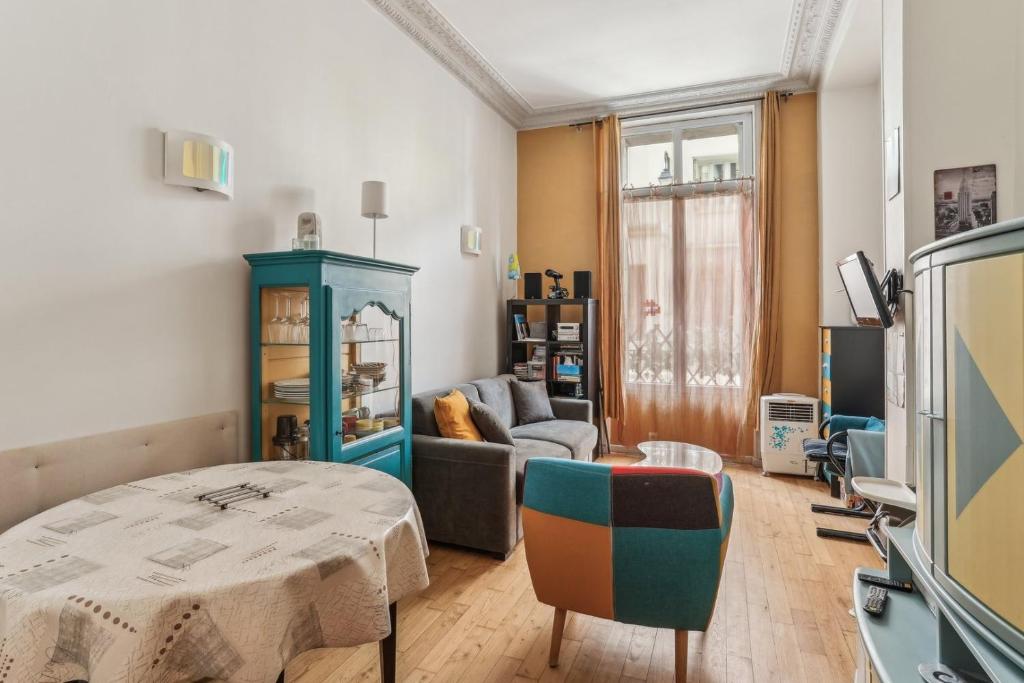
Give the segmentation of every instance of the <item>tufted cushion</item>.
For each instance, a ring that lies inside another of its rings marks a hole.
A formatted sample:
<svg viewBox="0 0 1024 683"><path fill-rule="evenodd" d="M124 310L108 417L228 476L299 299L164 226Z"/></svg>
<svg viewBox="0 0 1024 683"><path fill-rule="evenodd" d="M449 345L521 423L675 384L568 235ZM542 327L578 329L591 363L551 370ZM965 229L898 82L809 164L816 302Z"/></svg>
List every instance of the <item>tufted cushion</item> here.
<svg viewBox="0 0 1024 683"><path fill-rule="evenodd" d="M515 458L516 462L516 503L521 505L523 498L523 492L524 474L527 461L536 457L548 457L568 459L572 459L572 454L569 449L561 445L547 441L522 438L518 438L513 440L516 448Z"/></svg>
<svg viewBox="0 0 1024 683"><path fill-rule="evenodd" d="M451 393L443 397L437 397L434 402L434 415L440 432L444 437L472 441L480 441L484 440L470 416L470 407L467 399L458 389L453 389Z"/></svg>
<svg viewBox="0 0 1024 683"><path fill-rule="evenodd" d="M547 391L546 383L542 381L526 382L515 381L511 385L511 389L520 425L556 419Z"/></svg>
<svg viewBox="0 0 1024 683"><path fill-rule="evenodd" d="M574 459L589 460L597 442L599 430L591 423L574 420L560 420L556 419L514 427L511 432L515 440L526 439L547 441L564 446L570 450Z"/></svg>
<svg viewBox="0 0 1024 683"><path fill-rule="evenodd" d="M509 429L495 410L483 402L470 401L470 415L474 423L486 441L508 445L515 445Z"/></svg>
<svg viewBox="0 0 1024 683"><path fill-rule="evenodd" d="M479 392L480 400L495 410L507 427L512 428L516 423L516 412L509 381L509 375L503 375L493 378L476 380L472 382Z"/></svg>
<svg viewBox="0 0 1024 683"><path fill-rule="evenodd" d="M437 437L441 437L434 415L434 402L437 397L448 395L453 389L457 389L469 400L481 400L476 388L471 384L460 384L450 387L421 393L412 397L412 433Z"/></svg>

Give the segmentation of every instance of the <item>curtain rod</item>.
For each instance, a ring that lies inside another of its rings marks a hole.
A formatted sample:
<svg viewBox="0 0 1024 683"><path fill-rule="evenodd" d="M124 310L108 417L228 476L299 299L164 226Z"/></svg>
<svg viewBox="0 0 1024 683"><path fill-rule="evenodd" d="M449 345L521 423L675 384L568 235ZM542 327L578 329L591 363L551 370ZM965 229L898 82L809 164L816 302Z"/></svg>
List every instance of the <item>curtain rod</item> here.
<svg viewBox="0 0 1024 683"><path fill-rule="evenodd" d="M656 111L627 115L619 117L620 121L673 114L705 109L757 102L762 101L763 97L750 97L746 98L677 108L672 110ZM579 127L596 123L600 123L599 119L567 124L571 127ZM784 102L794 94L792 91L779 92Z"/></svg>

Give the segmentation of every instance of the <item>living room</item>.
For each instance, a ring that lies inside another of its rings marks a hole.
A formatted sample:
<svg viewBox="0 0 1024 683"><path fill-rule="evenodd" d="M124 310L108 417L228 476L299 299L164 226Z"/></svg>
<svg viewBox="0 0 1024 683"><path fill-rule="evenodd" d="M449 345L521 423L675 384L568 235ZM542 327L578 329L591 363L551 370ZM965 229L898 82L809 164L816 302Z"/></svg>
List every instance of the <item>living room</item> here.
<svg viewBox="0 0 1024 683"><path fill-rule="evenodd" d="M793 0L663 3L418 0L174 3L8 0L0 10L0 122L8 132L0 175L4 391L0 391L0 680L21 681L807 681L1024 681L1024 600L1015 579L1024 558L1024 507L1014 485L1024 471L1024 220L1024 6L1017 0Z"/></svg>

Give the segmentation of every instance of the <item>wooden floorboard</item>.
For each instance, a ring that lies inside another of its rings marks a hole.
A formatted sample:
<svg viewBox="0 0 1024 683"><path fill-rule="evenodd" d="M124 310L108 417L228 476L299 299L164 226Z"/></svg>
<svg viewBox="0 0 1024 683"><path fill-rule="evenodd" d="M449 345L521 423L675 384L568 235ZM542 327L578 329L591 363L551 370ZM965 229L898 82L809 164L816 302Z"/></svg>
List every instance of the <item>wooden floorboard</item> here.
<svg viewBox="0 0 1024 683"><path fill-rule="evenodd" d="M852 571L857 566L882 566L870 546L816 537L815 526L862 531L866 521L811 513L810 503L834 503L823 484L806 479L779 476L763 477L751 466L729 465L736 500L733 531L714 617L707 633L690 633L688 669L689 683L775 682L844 683L853 677L856 624L849 612ZM403 682L454 681L509 683L578 681L669 682L673 680L673 632L571 614L567 620L558 668L547 667L553 609L535 600L521 544L504 564L485 555L446 546L433 547L428 562L432 583L428 589L399 603L398 676ZM308 683L379 680L376 643L356 648L315 650L299 656L286 670L287 683Z"/></svg>

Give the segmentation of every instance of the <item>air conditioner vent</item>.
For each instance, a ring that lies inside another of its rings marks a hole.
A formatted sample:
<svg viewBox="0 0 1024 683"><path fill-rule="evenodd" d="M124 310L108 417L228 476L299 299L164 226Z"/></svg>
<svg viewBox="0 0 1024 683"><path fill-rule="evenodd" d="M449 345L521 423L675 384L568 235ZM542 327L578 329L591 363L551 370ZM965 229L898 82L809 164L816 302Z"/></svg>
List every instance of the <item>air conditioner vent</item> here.
<svg viewBox="0 0 1024 683"><path fill-rule="evenodd" d="M771 421L782 421L787 422L810 423L814 422L814 406L807 403L777 403L773 402L768 404L768 419Z"/></svg>

